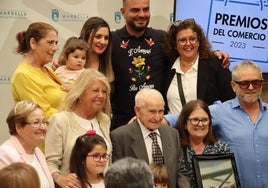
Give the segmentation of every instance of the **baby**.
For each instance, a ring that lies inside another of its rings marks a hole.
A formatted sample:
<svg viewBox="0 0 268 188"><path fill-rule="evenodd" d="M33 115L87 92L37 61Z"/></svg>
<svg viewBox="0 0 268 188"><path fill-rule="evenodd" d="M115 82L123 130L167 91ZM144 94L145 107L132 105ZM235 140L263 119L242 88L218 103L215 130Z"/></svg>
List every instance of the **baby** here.
<svg viewBox="0 0 268 188"><path fill-rule="evenodd" d="M72 37L67 40L61 53L59 59L59 63L61 66L56 69L55 72L62 80L63 82L63 86L62 84L61 89L65 91L69 91L72 85L79 75L85 68L84 68L88 58L89 49L87 44L84 40L76 38L77 37Z"/></svg>

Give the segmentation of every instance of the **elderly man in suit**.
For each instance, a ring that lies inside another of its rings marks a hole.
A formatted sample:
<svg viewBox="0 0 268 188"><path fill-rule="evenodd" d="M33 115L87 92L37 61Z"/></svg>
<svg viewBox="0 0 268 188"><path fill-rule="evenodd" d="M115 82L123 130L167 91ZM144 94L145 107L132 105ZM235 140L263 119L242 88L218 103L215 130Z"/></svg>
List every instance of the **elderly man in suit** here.
<svg viewBox="0 0 268 188"><path fill-rule="evenodd" d="M127 125L122 126L116 129L111 132L111 138L113 146L112 160L115 161L121 158L127 157L131 157L144 160L149 164L154 162L159 163L163 163L168 168L170 179L170 188L174 188L178 187L182 188L186 188L190 187L188 173L181 164L182 154L182 150L180 146L178 131L168 126L160 125L164 115L164 107L165 103L161 93L154 89L150 89L146 88L139 91L135 97L135 105L134 109L137 117L135 121ZM151 138L150 133L156 134L156 141ZM155 150L159 150L160 156L155 156ZM157 142L157 146L155 146L155 142ZM153 147L159 147L156 149Z"/></svg>

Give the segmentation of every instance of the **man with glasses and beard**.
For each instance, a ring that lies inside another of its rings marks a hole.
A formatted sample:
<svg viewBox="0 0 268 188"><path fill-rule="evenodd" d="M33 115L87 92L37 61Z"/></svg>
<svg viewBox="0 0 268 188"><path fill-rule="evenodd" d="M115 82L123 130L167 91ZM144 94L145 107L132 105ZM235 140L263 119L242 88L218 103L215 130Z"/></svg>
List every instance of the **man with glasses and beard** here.
<svg viewBox="0 0 268 188"><path fill-rule="evenodd" d="M268 104L263 102L260 97L262 91L263 81L262 73L257 64L249 60L245 60L235 66L232 72L232 78L231 85L237 97L224 103L219 102L210 106L211 116L212 114L213 127L217 132L220 138L227 142L230 146L232 152L234 152L236 161L238 168L238 172L241 184L241 187L246 188L253 188L251 187L259 188L268 186L268 127L267 129L268 121Z"/></svg>

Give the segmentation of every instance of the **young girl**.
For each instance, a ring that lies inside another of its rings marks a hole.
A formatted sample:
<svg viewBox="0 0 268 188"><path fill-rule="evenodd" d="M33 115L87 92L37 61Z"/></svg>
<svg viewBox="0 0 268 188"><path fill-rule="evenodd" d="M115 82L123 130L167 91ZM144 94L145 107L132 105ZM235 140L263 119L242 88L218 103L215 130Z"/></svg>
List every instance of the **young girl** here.
<svg viewBox="0 0 268 188"><path fill-rule="evenodd" d="M169 180L170 182L168 171L165 165L161 164L151 163L149 166L153 174L154 178L154 184L153 188L169 188Z"/></svg>
<svg viewBox="0 0 268 188"><path fill-rule="evenodd" d="M103 177L103 172L106 166L109 156L107 153L107 148L105 140L100 135L96 134L96 130L89 130L86 134L81 136L77 138L76 142L73 148L70 160L70 172L75 173L79 180L83 188L105 188Z"/></svg>
<svg viewBox="0 0 268 188"><path fill-rule="evenodd" d="M62 85L62 89L66 91L68 91L72 85L79 75L85 68L84 68L87 62L88 56L89 51L87 43L83 40L75 37L70 37L66 42L62 51L60 55L59 62L62 66L58 67L55 71L55 72L62 80L64 84Z"/></svg>

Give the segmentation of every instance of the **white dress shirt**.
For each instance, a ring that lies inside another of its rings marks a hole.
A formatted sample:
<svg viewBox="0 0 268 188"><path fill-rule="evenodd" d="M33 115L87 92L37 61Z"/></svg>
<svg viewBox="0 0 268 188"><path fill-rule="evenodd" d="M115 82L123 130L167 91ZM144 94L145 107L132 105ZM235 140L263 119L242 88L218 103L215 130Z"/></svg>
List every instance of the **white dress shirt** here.
<svg viewBox="0 0 268 188"><path fill-rule="evenodd" d="M149 164L153 163L152 150L152 142L153 142L151 138L149 136L150 133L153 132L157 133L157 138L158 144L163 154L162 145L162 144L159 130L157 129L153 131L148 130L140 121L141 120L137 119L142 132L143 137L145 144L148 156L149 162Z"/></svg>
<svg viewBox="0 0 268 188"><path fill-rule="evenodd" d="M198 57L197 59L193 66L185 73L181 70L179 56L174 63L171 69L175 69L176 73L173 78L168 89L167 94L167 101L169 109L168 113L173 114L178 114L182 111L182 106L178 89L177 74L177 73L181 73L181 78L183 89L184 94L186 102L186 103L190 101L190 100L194 100L197 99L197 84L198 64Z"/></svg>

